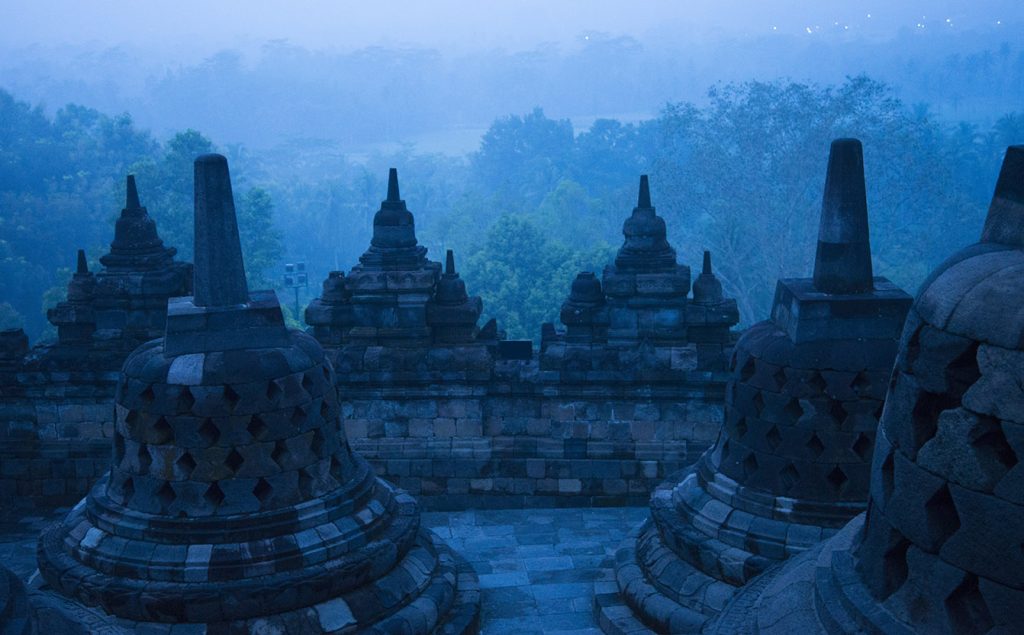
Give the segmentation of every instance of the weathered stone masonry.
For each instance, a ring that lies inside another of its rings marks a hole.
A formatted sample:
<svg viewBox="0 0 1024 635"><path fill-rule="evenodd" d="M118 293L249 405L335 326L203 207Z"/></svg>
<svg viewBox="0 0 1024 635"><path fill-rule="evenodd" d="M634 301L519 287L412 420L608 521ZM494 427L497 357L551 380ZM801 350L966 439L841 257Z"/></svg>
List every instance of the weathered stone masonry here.
<svg viewBox="0 0 1024 635"><path fill-rule="evenodd" d="M665 238L665 224L651 205L646 176L642 178L638 204L624 225L624 245L601 279L585 272L575 283L561 313L565 332L544 324L541 349L524 355L530 343L504 341L493 320L479 329L480 299L468 295L449 251L444 267L428 259L415 237L414 218L399 195L397 173L391 171L387 198L375 217L372 245L349 273L332 272L306 314L311 333L323 344L338 373L343 420L349 440L382 475L433 506L610 505L643 502L657 483L694 461L715 437L722 416L726 356L735 338L730 329L738 319L734 301L723 298L708 257L689 298L690 276ZM113 428L113 400L118 368L133 347L162 334L163 309L169 298L191 292L190 265L172 261L173 250L163 247L129 177L127 202L103 271L90 274L83 262L69 286L68 300L50 313L61 335L56 343L40 345L26 354L22 333L0 334L3 423L0 492L23 502L72 503L105 471Z"/></svg>
<svg viewBox="0 0 1024 635"><path fill-rule="evenodd" d="M134 347L163 334L167 299L191 293L192 265L174 260L176 249L162 245L154 221L139 201L134 176L127 176L126 203L117 222L110 252L100 258L102 269L90 273L83 253L79 250L77 270L69 284L67 299L48 311L48 320L57 327L58 339L29 348L24 333L18 330L0 333L0 498L13 504L51 504L79 499L106 469L113 426L113 399L120 366Z"/></svg>
<svg viewBox="0 0 1024 635"><path fill-rule="evenodd" d="M390 633L453 635L475 632L480 599L475 574L467 563L420 526L417 500L376 477L370 467L350 448L341 430L333 369L318 343L304 332L286 329L275 292L247 290L227 163L222 155L204 155L195 160L195 286L194 295L169 302L165 337L141 345L125 361L116 392L117 412L110 470L66 517L42 532L38 548L40 577L33 582L38 611L51 631L64 633L107 632L180 633L187 624L187 632Z"/></svg>
<svg viewBox="0 0 1024 635"><path fill-rule="evenodd" d="M474 385L425 384L383 388L367 373L368 381L360 386L349 374L343 387L346 431L356 448L387 478L423 497L445 494L437 499L424 498L427 505L451 508L486 506L617 505L645 501L655 484L693 461L714 437L720 424L722 389L709 388L698 372L692 384L632 386L619 383L583 383L572 386L554 380L544 381L542 371L524 378L521 364L497 362L494 379Z"/></svg>
<svg viewBox="0 0 1024 635"><path fill-rule="evenodd" d="M594 273L580 273L561 312L565 333L545 324L539 359L506 359L493 323L478 332L479 299L468 297L449 251L444 274L416 242L413 217L399 197L397 173L390 172L388 195L374 219L374 236L369 250L348 275L335 271L325 280L323 296L311 304L306 316L312 332L331 353L337 370L346 431L354 446L386 477L434 506L613 505L644 502L655 485L694 460L714 438L721 421L725 379L725 357L733 342L731 328L738 320L735 302L724 298L710 267L710 256L689 300L690 274L665 238L665 224L651 205L647 178L642 176L637 208L624 224L625 244L604 276L614 290L606 292Z"/></svg>
<svg viewBox="0 0 1024 635"><path fill-rule="evenodd" d="M874 449L867 510L826 541L766 573L756 583L744 588L709 627L708 633L1004 633L1019 632L1024 618L1024 469L1018 459L1024 455L1024 349L1024 322L1020 308L1024 277L1024 145L1008 148L980 241L951 256L922 283L905 326Z"/></svg>
<svg viewBox="0 0 1024 635"><path fill-rule="evenodd" d="M650 500L651 519L636 529L616 553L616 592L596 596L596 617L606 632L697 632L722 611L737 590L774 565L832 535L866 506L871 452L897 345L911 298L886 279L872 276L862 151L858 140L841 138L831 145L813 278L779 280L770 320L756 323L737 341L726 398L724 424L716 444L677 480L659 486Z"/></svg>

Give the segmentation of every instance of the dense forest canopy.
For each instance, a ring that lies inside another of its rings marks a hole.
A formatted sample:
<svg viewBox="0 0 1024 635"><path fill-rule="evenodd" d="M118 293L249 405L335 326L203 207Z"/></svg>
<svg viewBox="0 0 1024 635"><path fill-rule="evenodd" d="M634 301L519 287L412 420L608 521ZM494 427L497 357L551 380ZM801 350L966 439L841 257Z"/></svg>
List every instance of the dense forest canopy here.
<svg viewBox="0 0 1024 635"><path fill-rule="evenodd" d="M294 144L268 152L219 141L187 128L163 140L136 125L128 114L113 116L72 104L51 114L0 89L0 320L3 326L23 325L34 339L48 334L44 309L60 298L77 248L85 248L93 265L107 249L123 199L124 174L137 174L140 194L164 240L188 260L191 252L192 158L207 151L224 152L231 162L247 269L252 287L277 287L284 261L307 261L313 284L301 295L303 304L319 293L318 282L332 269L349 269L369 243L372 217L384 195L387 166L398 167L403 196L416 217L418 237L436 260L450 247L471 293L483 296L486 317L496 317L512 337L537 338L541 321L554 319L577 271L601 271L621 242L621 225L634 204L639 173L651 173L652 196L682 262L696 266L704 249L711 249L726 292L738 299L744 324L766 316L777 277L809 275L829 142L839 136L856 136L864 141L875 270L911 291L945 255L977 238L1005 146L1024 141L1024 114L1007 112L988 127L937 119L924 104L906 104L884 83L858 76L835 86L783 81L716 84L699 103L667 103L657 117L635 122L601 118L579 131L568 120L549 117L540 107L493 121L474 152L464 156L421 153L410 147L353 158L331 144Z"/></svg>

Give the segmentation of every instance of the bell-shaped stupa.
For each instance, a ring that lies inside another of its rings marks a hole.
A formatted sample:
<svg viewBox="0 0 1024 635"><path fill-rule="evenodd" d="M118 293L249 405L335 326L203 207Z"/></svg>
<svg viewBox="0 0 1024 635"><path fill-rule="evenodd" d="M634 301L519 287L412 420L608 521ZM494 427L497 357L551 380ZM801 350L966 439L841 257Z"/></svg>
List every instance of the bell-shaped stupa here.
<svg viewBox="0 0 1024 635"><path fill-rule="evenodd" d="M420 526L416 499L378 479L367 463L350 449L342 430L333 368L314 337L287 328L274 291L248 291L227 164L223 155L203 155L195 161L195 294L169 302L165 337L140 346L125 362L118 388L111 470L67 517L44 532L39 543L39 567L45 582L66 600L69 621L82 610L146 632L176 632L174 625L205 625L208 632L463 632L475 629L477 593L471 568Z"/></svg>
<svg viewBox="0 0 1024 635"><path fill-rule="evenodd" d="M736 344L726 396L724 425L717 441L678 482L661 485L651 498L651 518L620 551L617 578L620 593L642 623L659 632L698 632L707 619L718 614L737 589L774 564L811 547L865 509L874 436L900 334L912 298L884 278L872 277L861 142L843 138L832 143L822 211L814 278L779 280L771 318L749 328ZM721 291L708 279L695 286L696 296L712 298ZM710 271L710 258L706 257L704 278Z"/></svg>
<svg viewBox="0 0 1024 635"><path fill-rule="evenodd" d="M1008 149L980 241L950 257L924 282L908 315L874 448L868 509L825 543L765 575L760 584L742 592L710 630L719 633L1019 633L1024 618L1024 467L1018 462L1024 451L1024 311L1024 145Z"/></svg>

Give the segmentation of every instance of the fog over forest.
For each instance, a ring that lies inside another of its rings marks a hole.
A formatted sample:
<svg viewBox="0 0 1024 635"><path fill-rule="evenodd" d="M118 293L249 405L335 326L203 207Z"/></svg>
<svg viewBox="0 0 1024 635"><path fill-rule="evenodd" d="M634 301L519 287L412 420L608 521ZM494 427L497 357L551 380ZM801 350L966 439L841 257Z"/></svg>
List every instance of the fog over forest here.
<svg viewBox="0 0 1024 635"><path fill-rule="evenodd" d="M387 167L398 167L403 197L416 218L417 235L436 261L451 247L470 292L483 296L485 317L496 317L511 337L538 338L541 321L553 321L577 271L600 270L614 255L642 173L650 174L653 200L682 262L698 266L703 249L710 249L727 294L737 297L744 325L765 317L777 277L808 275L830 141L839 136L863 140L876 271L912 291L944 256L977 238L1005 146L1024 141L1024 5L1017 0L870 2L639 1L403 2L151 2L55 0L4 7L0 28L0 327L23 325L33 340L53 335L44 311L62 297L77 248L85 248L93 267L109 246L127 172L137 174L140 194L165 242L191 258L192 158L201 152L222 151L231 163L247 267L253 286L279 288L284 264L302 258L312 273L299 305L319 294L319 282L333 269L349 270L369 244L372 217L385 193Z"/></svg>

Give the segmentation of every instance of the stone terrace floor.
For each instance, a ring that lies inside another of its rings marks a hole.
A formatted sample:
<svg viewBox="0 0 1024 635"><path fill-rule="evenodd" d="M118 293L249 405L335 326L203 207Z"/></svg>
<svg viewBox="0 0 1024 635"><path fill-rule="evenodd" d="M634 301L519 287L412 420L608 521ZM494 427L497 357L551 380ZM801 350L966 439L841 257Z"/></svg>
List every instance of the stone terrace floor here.
<svg viewBox="0 0 1024 635"><path fill-rule="evenodd" d="M481 632L486 635L501 634L596 635L600 632L594 621L592 603L595 582L609 590L614 587L611 572L614 553L625 535L647 516L647 507L589 508L423 512L421 524L434 530L472 563L479 576L482 593ZM27 581L35 568L35 540L42 527L69 511L65 508L46 513L34 512L24 516L0 515L0 562Z"/></svg>

